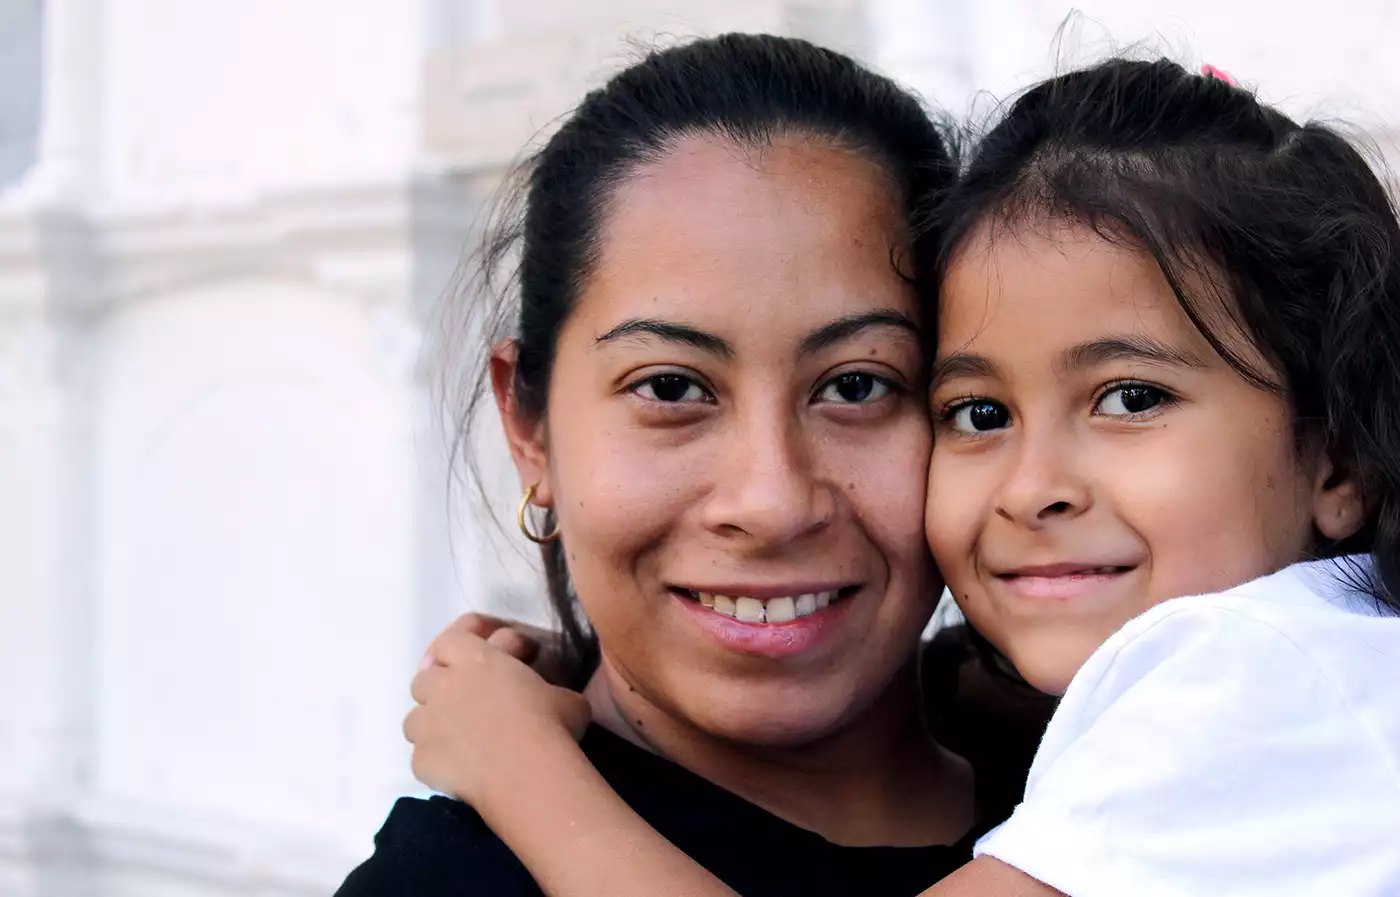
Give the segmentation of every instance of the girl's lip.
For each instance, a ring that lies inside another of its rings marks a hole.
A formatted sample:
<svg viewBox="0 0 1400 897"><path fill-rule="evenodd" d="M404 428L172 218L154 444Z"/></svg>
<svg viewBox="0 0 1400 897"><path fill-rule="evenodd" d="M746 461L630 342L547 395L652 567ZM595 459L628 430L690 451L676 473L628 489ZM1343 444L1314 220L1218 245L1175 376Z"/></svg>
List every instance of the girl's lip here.
<svg viewBox="0 0 1400 897"><path fill-rule="evenodd" d="M1133 571L1134 567L1110 566L1087 568L1081 565L1061 572L1051 571L1047 568L1035 568L1037 572L1019 571L1013 574L1001 574L995 578L1014 594L1024 599L1038 600L1069 601L1087 599L1114 585L1123 577Z"/></svg>
<svg viewBox="0 0 1400 897"><path fill-rule="evenodd" d="M782 659L797 656L817 648L831 640L847 619L855 599L859 597L858 593L844 596L816 613L781 623L744 622L716 612L687 597L673 593L673 598L698 628L724 648L741 654L772 659ZM779 593L774 597L784 597L791 593Z"/></svg>
<svg viewBox="0 0 1400 897"><path fill-rule="evenodd" d="M1115 573L1126 572L1137 564L1077 562L1060 563L1022 567L995 573L1000 578L1016 578L1020 577L1041 578L1051 578L1071 576L1107 575Z"/></svg>

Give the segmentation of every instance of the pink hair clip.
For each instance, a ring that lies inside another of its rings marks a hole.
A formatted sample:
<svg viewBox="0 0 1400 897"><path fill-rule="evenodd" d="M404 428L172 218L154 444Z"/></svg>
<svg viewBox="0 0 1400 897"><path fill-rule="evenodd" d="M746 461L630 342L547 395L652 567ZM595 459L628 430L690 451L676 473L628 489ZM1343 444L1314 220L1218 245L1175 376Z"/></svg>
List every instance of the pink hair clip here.
<svg viewBox="0 0 1400 897"><path fill-rule="evenodd" d="M1236 81L1229 73L1210 64L1204 64L1200 70L1200 74L1204 77L1219 80L1231 86L1238 86Z"/></svg>

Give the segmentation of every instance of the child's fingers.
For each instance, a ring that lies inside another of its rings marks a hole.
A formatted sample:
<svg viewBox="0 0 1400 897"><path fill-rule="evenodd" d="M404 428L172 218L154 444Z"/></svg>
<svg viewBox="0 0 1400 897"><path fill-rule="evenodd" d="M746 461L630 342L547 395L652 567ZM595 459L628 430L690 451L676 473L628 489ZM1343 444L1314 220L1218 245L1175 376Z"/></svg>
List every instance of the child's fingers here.
<svg viewBox="0 0 1400 897"><path fill-rule="evenodd" d="M434 792L460 798L453 787L450 765L445 763L437 754L415 747L410 762L411 772L415 779Z"/></svg>
<svg viewBox="0 0 1400 897"><path fill-rule="evenodd" d="M424 665L434 662L443 665L451 665L468 659L473 648L507 625L499 619L475 613L466 613L453 620L430 644L425 657Z"/></svg>
<svg viewBox="0 0 1400 897"><path fill-rule="evenodd" d="M526 664L532 663L540 649L538 642L530 639L513 628L505 627L496 630L486 639L487 643L510 656Z"/></svg>
<svg viewBox="0 0 1400 897"><path fill-rule="evenodd" d="M416 745L422 736L423 714L423 707L419 704L407 713L402 724L402 733L406 741Z"/></svg>
<svg viewBox="0 0 1400 897"><path fill-rule="evenodd" d="M484 637L473 634L460 618L436 637L429 648L429 654L437 664L444 666L460 666L480 660L486 652L496 650L489 647Z"/></svg>
<svg viewBox="0 0 1400 897"><path fill-rule="evenodd" d="M436 685L448 672L444 666L431 666L419 671L413 678L410 688L410 693L415 703L421 705L426 703L432 693L436 691Z"/></svg>
<svg viewBox="0 0 1400 897"><path fill-rule="evenodd" d="M497 617L476 612L469 612L460 616L449 625L448 629L459 629L481 638L486 639L499 629L512 626L510 622Z"/></svg>

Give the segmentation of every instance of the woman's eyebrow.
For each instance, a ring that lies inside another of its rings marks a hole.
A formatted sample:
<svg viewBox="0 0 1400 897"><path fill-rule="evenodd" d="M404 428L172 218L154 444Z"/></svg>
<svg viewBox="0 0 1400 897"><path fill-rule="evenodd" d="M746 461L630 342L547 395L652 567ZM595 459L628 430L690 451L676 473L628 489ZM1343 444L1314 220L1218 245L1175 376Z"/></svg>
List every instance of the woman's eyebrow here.
<svg viewBox="0 0 1400 897"><path fill-rule="evenodd" d="M642 338L655 337L670 342L678 343L700 349L725 360L731 360L736 355L733 346L722 338L689 325L653 318L634 318L623 322L596 338L595 345L618 340L629 336Z"/></svg>
<svg viewBox="0 0 1400 897"><path fill-rule="evenodd" d="M879 309L868 312L857 313L841 317L815 330L804 339L798 349L798 356L809 355L875 327L894 327L907 331L917 338L921 332L919 325L907 315L895 309Z"/></svg>

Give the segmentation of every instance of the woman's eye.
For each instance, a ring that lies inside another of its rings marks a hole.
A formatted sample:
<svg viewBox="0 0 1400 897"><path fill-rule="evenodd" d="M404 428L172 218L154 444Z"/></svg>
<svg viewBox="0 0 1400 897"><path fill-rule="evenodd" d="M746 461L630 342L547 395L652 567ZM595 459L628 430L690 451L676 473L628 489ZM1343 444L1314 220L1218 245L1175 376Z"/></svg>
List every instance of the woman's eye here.
<svg viewBox="0 0 1400 897"><path fill-rule="evenodd" d="M967 433L980 433L1004 428L1009 425L1010 415L1006 407L999 403L987 400L969 400L948 410L946 417L956 431Z"/></svg>
<svg viewBox="0 0 1400 897"><path fill-rule="evenodd" d="M839 375L823 385L818 395L819 400L845 404L856 404L873 402L889 394L892 386L885 379L869 373L852 372Z"/></svg>
<svg viewBox="0 0 1400 897"><path fill-rule="evenodd" d="M633 387L633 391L643 398L664 403L674 403L700 401L707 401L709 397L705 390L690 377L677 374L660 374L645 378Z"/></svg>
<svg viewBox="0 0 1400 897"><path fill-rule="evenodd" d="M1129 417L1147 412L1170 401L1170 395L1160 388L1142 384L1126 384L1114 387L1103 393L1096 404L1096 413L1116 417Z"/></svg>

